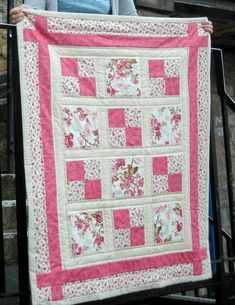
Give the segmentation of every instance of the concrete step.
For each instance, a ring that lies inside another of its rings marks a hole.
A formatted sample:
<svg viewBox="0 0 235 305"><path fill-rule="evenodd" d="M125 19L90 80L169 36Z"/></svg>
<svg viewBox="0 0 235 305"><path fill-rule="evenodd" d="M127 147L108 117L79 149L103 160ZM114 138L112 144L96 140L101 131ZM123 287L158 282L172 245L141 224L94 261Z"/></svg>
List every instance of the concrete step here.
<svg viewBox="0 0 235 305"><path fill-rule="evenodd" d="M16 224L17 226L16 217L16 212L15 189L15 174L1 174L2 194L2 198L3 200L1 204L2 205L3 221L3 231L4 243L5 265L13 265L17 264L17 239Z"/></svg>
<svg viewBox="0 0 235 305"><path fill-rule="evenodd" d="M7 265L16 265L17 263L17 234L16 230L5 230L3 234L4 240L4 245L5 263Z"/></svg>
<svg viewBox="0 0 235 305"><path fill-rule="evenodd" d="M15 174L3 174L1 175L2 191L2 200L15 200L16 197L15 192Z"/></svg>
<svg viewBox="0 0 235 305"><path fill-rule="evenodd" d="M17 226L16 219L16 201L14 200L4 200L2 203L3 221L3 230L15 230Z"/></svg>
<svg viewBox="0 0 235 305"><path fill-rule="evenodd" d="M1 171L6 171L7 167L7 125L7 108L6 99L2 98L4 99L0 99L0 136L1 134L0 141L0 153L1 167Z"/></svg>
<svg viewBox="0 0 235 305"><path fill-rule="evenodd" d="M9 266L18 264L17 263L17 231L16 210L16 201L14 200L6 200L2 201L3 223L3 230L4 246L5 260L5 264Z"/></svg>

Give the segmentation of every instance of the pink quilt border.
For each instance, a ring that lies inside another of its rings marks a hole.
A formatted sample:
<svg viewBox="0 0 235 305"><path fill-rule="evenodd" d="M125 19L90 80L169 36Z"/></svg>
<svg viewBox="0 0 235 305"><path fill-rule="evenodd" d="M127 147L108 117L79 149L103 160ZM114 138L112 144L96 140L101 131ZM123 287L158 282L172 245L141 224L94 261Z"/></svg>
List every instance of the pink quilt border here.
<svg viewBox="0 0 235 305"><path fill-rule="evenodd" d="M63 44L76 46L76 40L78 46L121 47L143 47L143 44L147 48L169 48L173 45L175 38L169 37L170 38L153 37L149 38L143 37L130 37L113 35L109 35L109 39L105 39L105 35L48 33L47 29L47 18L35 16L35 29L24 29L24 41L39 41L39 82L46 85L40 87L41 111L41 121L43 148L45 169L45 177L48 223L52 224L48 228L48 241L51 272L48 274L37 274L37 287L52 286L53 299L61 299L62 291L60 285L68 282L111 275L124 272L141 270L147 268L158 267L180 263L193 262L194 270L194 275L200 275L202 272L202 265L201 261L207 258L207 254L206 249L200 249L198 221L198 123L196 114L197 112L197 93L196 89L197 77L197 57L198 47L207 47L208 43L208 38L204 36L198 36L197 29L197 24L189 24L189 37L180 38L180 43L179 47L190 47L190 52L189 56L190 62L189 66L191 70L189 83L190 89L190 183L190 189L192 229L193 251L182 252L132 260L128 261L100 264L99 266L83 267L75 269L66 270L62 270L62 266L59 242L58 221L56 199L55 163L50 161L54 159L52 126L51 117L51 104L49 98L51 96L50 75L50 62L48 48L48 44L62 45Z"/></svg>

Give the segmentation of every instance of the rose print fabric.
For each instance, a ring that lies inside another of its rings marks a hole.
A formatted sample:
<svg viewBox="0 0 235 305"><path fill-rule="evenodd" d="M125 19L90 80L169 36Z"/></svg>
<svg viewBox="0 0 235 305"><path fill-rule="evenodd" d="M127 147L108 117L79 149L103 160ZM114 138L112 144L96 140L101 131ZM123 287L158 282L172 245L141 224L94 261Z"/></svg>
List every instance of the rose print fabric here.
<svg viewBox="0 0 235 305"><path fill-rule="evenodd" d="M150 289L160 290L168 286L207 279L211 277L208 237L208 201L209 93L210 48L208 37L198 26L205 19L138 18L74 14L42 12L34 13L31 9L18 27L21 81L25 166L29 213L29 239L30 273L32 304L71 305L125 295L128 301L128 294Z"/></svg>
<svg viewBox="0 0 235 305"><path fill-rule="evenodd" d="M183 240L183 214L180 204L175 204L169 205L165 204L165 205L154 206L153 208L154 226L154 242L158 244L160 243L173 242L179 241Z"/></svg>
<svg viewBox="0 0 235 305"><path fill-rule="evenodd" d="M88 107L84 108L80 107L75 107L71 106L63 108L64 130L64 143L65 147L69 149L74 148L78 148L85 149L90 148L99 147L99 137L98 114L96 108Z"/></svg>
<svg viewBox="0 0 235 305"><path fill-rule="evenodd" d="M136 58L128 58L117 59L113 58L108 61L106 65L106 78L107 94L113 96L141 96L141 92L139 70L139 64Z"/></svg>
<svg viewBox="0 0 235 305"><path fill-rule="evenodd" d="M166 107L158 108L150 112L151 118L151 135L152 145L177 145L181 143L181 112L180 107L175 107Z"/></svg>
<svg viewBox="0 0 235 305"><path fill-rule="evenodd" d="M71 246L71 252L73 256L96 253L102 250L105 246L103 220L102 211L96 211L94 212L83 212L76 214L71 214L69 215Z"/></svg>
<svg viewBox="0 0 235 305"><path fill-rule="evenodd" d="M144 164L142 158L127 158L125 159L117 159L112 161L111 169L112 175L112 196L115 198L123 197L127 197L142 196L144 192Z"/></svg>

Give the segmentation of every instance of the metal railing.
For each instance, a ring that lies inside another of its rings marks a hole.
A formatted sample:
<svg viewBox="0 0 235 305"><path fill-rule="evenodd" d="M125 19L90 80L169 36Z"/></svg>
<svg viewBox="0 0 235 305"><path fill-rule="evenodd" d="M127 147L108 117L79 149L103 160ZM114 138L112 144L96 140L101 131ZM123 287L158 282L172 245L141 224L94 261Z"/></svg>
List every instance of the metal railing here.
<svg viewBox="0 0 235 305"><path fill-rule="evenodd" d="M217 90L221 100L226 165L228 198L229 203L231 230L231 234L227 232L222 228L220 198L218 183L218 179L215 138L214 129L214 116L212 111L211 120L210 172L211 188L211 196L213 211L213 216L210 217L210 222L213 226L213 230L211 234L214 240L215 258L211 263L215 265L213 278L209 280L193 283L179 284L161 289L151 290L113 298L105 301L97 301L96 304L147 304L217 304L222 305L233 304L235 291L233 290L235 285L234 267L235 259L234 255L235 251L235 211L233 191L232 168L227 108L235 112L235 104L231 97L226 93L224 74L222 51L218 49L213 49L212 54ZM19 289L16 294L9 294L6 290L5 283L4 244L3 233L2 210L0 204L0 301L17 296L19 305L30 305L29 276L27 246L27 227L26 206L25 183L23 153L22 129L19 79L19 72L17 50L17 42L16 29L14 25L6 24L0 24L0 29L6 29L11 40L10 47L10 58L11 64L8 65L8 91L12 92L8 100L13 100L14 124L15 157L16 189L17 223L18 255L18 275ZM0 201L2 204L1 187L1 178L0 181Z"/></svg>

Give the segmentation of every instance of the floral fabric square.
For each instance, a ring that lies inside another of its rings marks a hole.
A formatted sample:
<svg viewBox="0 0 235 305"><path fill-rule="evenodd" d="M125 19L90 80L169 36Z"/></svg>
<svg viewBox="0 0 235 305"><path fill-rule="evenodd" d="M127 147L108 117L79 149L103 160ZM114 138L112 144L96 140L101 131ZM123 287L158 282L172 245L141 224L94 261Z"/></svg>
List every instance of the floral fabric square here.
<svg viewBox="0 0 235 305"><path fill-rule="evenodd" d="M113 58L106 61L105 71L106 87L107 95L117 97L136 97L141 96L140 76L139 71L139 63L137 59L133 58Z"/></svg>
<svg viewBox="0 0 235 305"><path fill-rule="evenodd" d="M62 57L60 60L61 65L62 77L62 96L80 97L84 97L88 96L92 97L96 96L96 79L95 74L96 70L95 65L95 61L91 59L83 58L66 58Z"/></svg>
<svg viewBox="0 0 235 305"><path fill-rule="evenodd" d="M153 220L154 238L154 243L159 244L169 242L177 242L183 240L183 215L182 208L180 203L174 203L170 204L162 204L156 205L152 207Z"/></svg>
<svg viewBox="0 0 235 305"><path fill-rule="evenodd" d="M68 161L66 162L67 182L67 202L74 202L84 200L94 200L101 199L102 195L101 178L101 168L100 161L93 159L95 160L88 160L82 161L84 160Z"/></svg>
<svg viewBox="0 0 235 305"><path fill-rule="evenodd" d="M109 142L111 147L122 147L131 146L135 147L142 146L142 113L141 109L135 108L109 108L108 111L108 116L109 138Z"/></svg>
<svg viewBox="0 0 235 305"><path fill-rule="evenodd" d="M181 132L182 134L181 127L181 108L178 106L169 106L165 107L154 108L150 113L151 135L151 145L155 146L162 145L181 145Z"/></svg>
<svg viewBox="0 0 235 305"><path fill-rule="evenodd" d="M180 95L180 58L169 58L167 59L152 59L148 61L149 75L149 95L157 97L170 96L176 96Z"/></svg>
<svg viewBox="0 0 235 305"><path fill-rule="evenodd" d="M145 244L144 221L144 212L143 208L139 207L129 208L119 209L113 210L114 236L114 242L116 248L124 248L128 247L141 246Z"/></svg>
<svg viewBox="0 0 235 305"><path fill-rule="evenodd" d="M152 162L152 191L155 195L163 193L182 192L182 154L174 154L176 155L165 156L161 156L153 157Z"/></svg>
<svg viewBox="0 0 235 305"><path fill-rule="evenodd" d="M96 108L92 107L85 107L67 106L63 108L63 118L64 140L64 144L67 149L89 149L98 148L100 144L99 133L99 123L98 112Z"/></svg>
<svg viewBox="0 0 235 305"><path fill-rule="evenodd" d="M112 160L111 168L112 182L112 198L120 198L140 196L144 195L144 162L142 158L132 157L134 158L116 159Z"/></svg>
<svg viewBox="0 0 235 305"><path fill-rule="evenodd" d="M67 76L62 76L62 96L66 96L75 97L79 96L80 92L80 88L79 79L77 77Z"/></svg>
<svg viewBox="0 0 235 305"><path fill-rule="evenodd" d="M101 252L106 248L103 215L102 211L96 210L98 211L91 211L73 212L69 213L68 217L69 223L70 242L71 248L71 254L75 257L83 255L89 255Z"/></svg>

